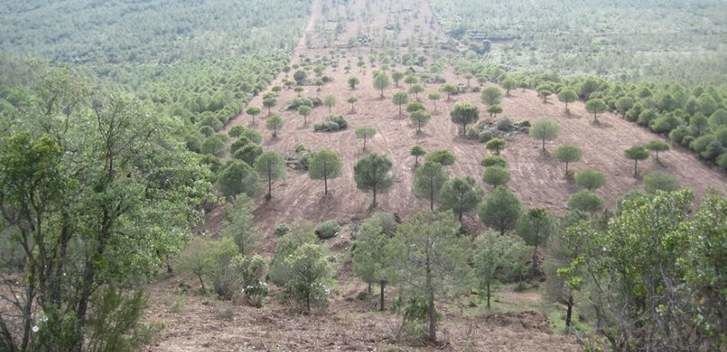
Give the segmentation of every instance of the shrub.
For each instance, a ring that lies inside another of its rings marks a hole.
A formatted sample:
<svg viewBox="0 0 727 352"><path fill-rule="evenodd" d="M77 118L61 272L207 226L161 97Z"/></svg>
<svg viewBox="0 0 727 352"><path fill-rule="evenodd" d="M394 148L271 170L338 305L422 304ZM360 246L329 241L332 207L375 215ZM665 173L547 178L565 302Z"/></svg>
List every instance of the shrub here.
<svg viewBox="0 0 727 352"><path fill-rule="evenodd" d="M299 304L306 312L310 312L313 306L321 307L325 307L330 293L330 282L332 281L330 269L328 265L328 258L321 246L307 242L298 248L286 258L285 264L291 274L285 286L289 296Z"/></svg>
<svg viewBox="0 0 727 352"><path fill-rule="evenodd" d="M505 159L500 156L496 155L491 155L486 157L482 160L481 164L483 167L487 167L496 166L504 168L508 165Z"/></svg>
<svg viewBox="0 0 727 352"><path fill-rule="evenodd" d="M501 131L506 132L512 131L514 129L514 125L511 119L510 119L506 117L505 118L499 119L496 124L496 128Z"/></svg>
<svg viewBox="0 0 727 352"><path fill-rule="evenodd" d="M277 237L281 237L286 235L290 232L290 228L288 224L284 223L281 223L276 226L274 230L274 235Z"/></svg>
<svg viewBox="0 0 727 352"><path fill-rule="evenodd" d="M575 179L576 185L580 188L586 189L590 191L594 191L600 187L605 183L605 178L603 174L595 170L584 170L576 174Z"/></svg>
<svg viewBox="0 0 727 352"><path fill-rule="evenodd" d="M327 120L323 122L314 125L314 131L319 132L335 132L346 129L348 126L347 121L341 116L337 116L335 117L331 117Z"/></svg>
<svg viewBox="0 0 727 352"><path fill-rule="evenodd" d="M264 280L267 269L267 265L265 259L259 255L245 256L240 255L233 258L231 265L235 272L239 274L241 283L241 287L240 291L250 305L257 307L261 307L264 300L268 293L268 287Z"/></svg>
<svg viewBox="0 0 727 352"><path fill-rule="evenodd" d="M592 192L587 190L583 190L573 194L568 202L568 206L570 210L574 210L592 213L602 209L603 205L603 201L595 194Z"/></svg>
<svg viewBox="0 0 727 352"><path fill-rule="evenodd" d="M650 193L654 193L658 191L665 191L669 192L679 190L679 183L677 177L667 173L661 172L655 171L657 172L652 172L644 176L644 182L645 190Z"/></svg>
<svg viewBox="0 0 727 352"><path fill-rule="evenodd" d="M506 184L509 181L510 177L508 170L502 167L496 166L493 166L486 168L484 172L483 177L484 182L495 187Z"/></svg>
<svg viewBox="0 0 727 352"><path fill-rule="evenodd" d="M316 227L315 232L319 239L323 240L332 238L336 236L339 232L341 228L337 222L331 220L327 221L321 223Z"/></svg>

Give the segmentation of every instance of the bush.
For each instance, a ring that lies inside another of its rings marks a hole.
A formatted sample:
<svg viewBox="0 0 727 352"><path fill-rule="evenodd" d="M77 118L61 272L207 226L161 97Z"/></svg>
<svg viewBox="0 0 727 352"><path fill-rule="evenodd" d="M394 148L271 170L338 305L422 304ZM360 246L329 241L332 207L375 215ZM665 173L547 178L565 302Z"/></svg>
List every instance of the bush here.
<svg viewBox="0 0 727 352"><path fill-rule="evenodd" d="M336 221L326 221L321 223L316 227L315 232L318 238L323 240L332 238L336 236L339 232L341 228Z"/></svg>
<svg viewBox="0 0 727 352"><path fill-rule="evenodd" d="M572 195L568 203L569 209L573 211L575 210L592 213L602 209L603 207L603 201L595 194L588 190L584 190L576 193Z"/></svg>
<svg viewBox="0 0 727 352"><path fill-rule="evenodd" d="M679 189L679 183L677 177L667 173L661 172L655 171L657 172L652 172L644 176L644 182L645 190L650 193L654 193L658 191L664 191L668 192L675 191Z"/></svg>
<svg viewBox="0 0 727 352"><path fill-rule="evenodd" d="M265 298L268 293L268 287L264 280L267 269L267 265L265 259L258 255L252 256L238 256L233 259L232 266L236 273L239 273L241 280L241 293L249 304L255 307L261 307Z"/></svg>
<svg viewBox="0 0 727 352"><path fill-rule="evenodd" d="M497 166L503 168L507 167L507 163L505 159L500 156L496 155L491 155L484 158L481 163L482 166L485 167Z"/></svg>
<svg viewBox="0 0 727 352"><path fill-rule="evenodd" d="M292 111L297 111L299 107L304 105L308 106L312 108L322 105L322 101L319 97L307 98L303 97L299 97L288 103L287 110Z"/></svg>
<svg viewBox="0 0 727 352"><path fill-rule="evenodd" d="M332 117L325 121L314 125L314 131L319 132L335 132L346 129L348 126L347 121L341 116L335 116L337 117Z"/></svg>
<svg viewBox="0 0 727 352"><path fill-rule="evenodd" d="M484 182L495 187L506 184L509 181L510 177L508 170L502 167L496 166L493 166L486 168L484 172L483 177Z"/></svg>
<svg viewBox="0 0 727 352"><path fill-rule="evenodd" d="M505 132L509 132L513 130L514 129L514 125L511 119L504 117L506 118L499 119L496 124L496 128L501 131Z"/></svg>
<svg viewBox="0 0 727 352"><path fill-rule="evenodd" d="M605 183L605 178L603 174L597 171L593 170L586 170L576 173L575 180L576 184L579 188L586 189L590 191L594 191L600 187Z"/></svg>
<svg viewBox="0 0 727 352"><path fill-rule="evenodd" d="M288 224L284 223L281 223L276 226L274 230L274 235L277 237L281 237L286 235L290 232L290 228Z"/></svg>

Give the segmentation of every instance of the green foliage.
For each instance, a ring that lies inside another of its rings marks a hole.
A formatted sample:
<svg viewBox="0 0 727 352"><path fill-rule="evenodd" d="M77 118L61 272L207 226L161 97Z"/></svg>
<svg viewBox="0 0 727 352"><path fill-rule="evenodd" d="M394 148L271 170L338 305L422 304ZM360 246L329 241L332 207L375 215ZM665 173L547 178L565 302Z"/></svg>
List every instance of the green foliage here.
<svg viewBox="0 0 727 352"><path fill-rule="evenodd" d="M232 160L221 171L217 180L217 184L220 191L224 196L233 197L237 196L239 194L244 194L250 197L254 196L257 191L257 179L258 175L252 167L246 163L238 160Z"/></svg>
<svg viewBox="0 0 727 352"><path fill-rule="evenodd" d="M598 211L603 208L603 202L597 195L590 191L586 190L583 190L576 193L571 196L568 202L568 208L572 211L580 211L589 213L593 213Z"/></svg>
<svg viewBox="0 0 727 352"><path fill-rule="evenodd" d="M486 105L491 106L500 104L502 99L502 91L496 87L492 86L482 90L481 95L481 101Z"/></svg>
<svg viewBox="0 0 727 352"><path fill-rule="evenodd" d="M329 113L331 113L331 109L336 105L336 100L334 96L333 95L329 95L325 97L323 101L324 106L325 106L329 109Z"/></svg>
<svg viewBox="0 0 727 352"><path fill-rule="evenodd" d="M494 138L492 139L486 143L485 148L488 150L492 151L497 155L499 156L501 150L504 149L505 145L505 141L502 139L498 138Z"/></svg>
<svg viewBox="0 0 727 352"><path fill-rule="evenodd" d="M576 185L580 188L585 189L590 191L594 191L604 185L605 181L605 176L601 172L594 170L584 170L576 173L575 178Z"/></svg>
<svg viewBox="0 0 727 352"><path fill-rule="evenodd" d="M440 194L441 209L453 211L461 222L464 215L476 209L482 198L484 193L482 189L478 186L473 178L468 177L462 178L455 178L448 181L443 185Z"/></svg>
<svg viewBox="0 0 727 352"><path fill-rule="evenodd" d="M391 173L392 163L387 157L376 154L371 154L359 160L354 167L354 178L358 189L364 191L371 191L373 196L371 208L376 208L377 193L385 192L390 188L393 183L393 177Z"/></svg>
<svg viewBox="0 0 727 352"><path fill-rule="evenodd" d="M266 200L272 198L272 181L279 179L284 178L286 174L285 169L285 162L278 152L268 151L260 155L256 160L254 164L254 168L261 177L266 180L268 187L268 191L266 196Z"/></svg>
<svg viewBox="0 0 727 352"><path fill-rule="evenodd" d="M613 2L593 1L580 5L554 0L541 1L535 4L523 1L516 1L503 4L496 1L459 0L455 1L435 0L432 4L432 9L445 31L474 50L482 46L483 37L494 38L506 44L490 47L485 58L475 57L483 62L480 66L516 67L535 72L555 72L570 76L597 73L605 77L632 82L642 79L652 82L685 80L691 83L720 82L724 81L724 65L720 60L725 50L719 46L720 36L709 31L715 26L725 29L724 23L703 23L702 18L717 18L721 4L710 2L671 3L637 2L630 0L620 0ZM649 32L634 33L633 28L649 28ZM557 21L546 14L557 14ZM625 52L637 53L634 55L621 55Z"/></svg>
<svg viewBox="0 0 727 352"><path fill-rule="evenodd" d="M475 243L474 255L472 260L473 272L477 286L485 296L487 309L491 309L491 299L493 287L498 280L504 280L513 273L519 272L521 268L525 266L525 261L527 248L521 239L515 237L498 235L494 233L486 233L479 236Z"/></svg>
<svg viewBox="0 0 727 352"><path fill-rule="evenodd" d="M502 186L498 186L490 193L486 196L484 201L481 205L479 211L479 216L482 223L499 231L502 236L505 232L514 228L520 215L522 206L516 195Z"/></svg>
<svg viewBox="0 0 727 352"><path fill-rule="evenodd" d="M658 163L659 159L659 153L662 152L670 150L670 146L666 143L660 140L653 140L645 145L645 148L655 153L655 158Z"/></svg>
<svg viewBox="0 0 727 352"><path fill-rule="evenodd" d="M561 272L576 272L573 278L587 291L592 307L600 311L599 316L604 327L597 332L604 335L612 348L627 345L642 349L666 350L671 349L689 349L691 344L689 336L695 329L701 333L700 345L716 347L725 336L720 330L719 313L714 308L723 305L724 296L716 292L725 288L724 276L719 274L717 257L724 254L723 246L710 244L724 243L725 209L725 197L709 194L694 216L690 216L693 210L691 192L684 191L631 196L620 204L619 211L602 231L588 223L580 224L569 232L569 237L579 241L579 252ZM675 329L663 329L664 323Z"/></svg>
<svg viewBox="0 0 727 352"><path fill-rule="evenodd" d="M429 153L426 158L426 162L431 162L440 164L444 166L449 166L453 165L456 160L455 156L450 151L445 149L436 150Z"/></svg>
<svg viewBox="0 0 727 352"><path fill-rule="evenodd" d="M324 240L329 239L335 237L339 233L341 228L339 224L336 221L330 220L329 221L325 221L321 223L316 226L315 233L319 239Z"/></svg>
<svg viewBox="0 0 727 352"><path fill-rule="evenodd" d="M578 99L578 95L577 94L574 90L569 88L566 88L561 90L558 96L559 101L563 102L565 105L565 109L567 113L568 111L568 104L574 102Z"/></svg>
<svg viewBox="0 0 727 352"><path fill-rule="evenodd" d="M236 256L231 263L233 270L240 275L241 281L241 290L242 294L250 305L256 307L261 307L265 298L268 293L268 287L265 281L265 277L267 270L267 263L265 259L258 255L251 255L247 256Z"/></svg>
<svg viewBox="0 0 727 352"><path fill-rule="evenodd" d="M248 144L240 149L234 152L233 157L238 160L242 161L249 165L253 165L255 160L263 153L262 147L258 144Z"/></svg>
<svg viewBox="0 0 727 352"><path fill-rule="evenodd" d="M434 211L434 204L439 198L441 189L448 178L447 172L442 164L435 162L429 161L420 167L416 169L413 184L413 190L415 195L428 199L430 204L430 210Z"/></svg>
<svg viewBox="0 0 727 352"><path fill-rule="evenodd" d="M646 148L642 146L634 146L624 151L624 155L629 159L634 160L634 177L638 176L638 161L648 159L649 154Z"/></svg>
<svg viewBox="0 0 727 352"><path fill-rule="evenodd" d="M452 122L456 124L462 125L461 135L465 135L467 125L474 123L479 119L479 111L477 107L472 104L465 102L457 102L454 106L450 114Z"/></svg>
<svg viewBox="0 0 727 352"><path fill-rule="evenodd" d="M272 136L273 138L277 138L278 134L278 132L282 129L284 122L280 115L271 115L273 116L269 116L266 120L266 128L272 132Z"/></svg>
<svg viewBox="0 0 727 352"><path fill-rule="evenodd" d="M397 92L392 96L392 100L394 104L398 106L399 110L399 118L401 118L402 114L402 106L408 103L408 95L404 92Z"/></svg>
<svg viewBox="0 0 727 352"><path fill-rule="evenodd" d="M582 156L582 150L576 146L572 145L560 145L556 150L555 155L557 159L565 164L565 174L567 177L569 173L568 168L569 163L576 162L580 160Z"/></svg>
<svg viewBox="0 0 727 352"><path fill-rule="evenodd" d="M356 77L350 77L347 82L351 90L355 90L357 85L360 83L359 79Z"/></svg>
<svg viewBox="0 0 727 352"><path fill-rule="evenodd" d="M339 156L334 151L327 149L322 149L310 157L308 169L309 175L311 179L324 181L324 194L328 194L328 180L339 177L341 173L342 166L342 162Z"/></svg>
<svg viewBox="0 0 727 352"><path fill-rule="evenodd" d="M341 116L332 116L325 121L314 125L314 131L319 132L335 132L343 130L348 127L348 122Z"/></svg>
<svg viewBox="0 0 727 352"><path fill-rule="evenodd" d="M396 284L410 296L421 297L426 307L428 326L428 339L436 341L436 326L437 314L435 304L436 300L451 293L457 292L465 287L464 277L468 268L466 264L467 250L465 239L457 235L458 223L450 212L426 212L414 215L406 222L400 225L396 234L391 241L390 247L392 262L390 266L394 272Z"/></svg>
<svg viewBox="0 0 727 352"><path fill-rule="evenodd" d="M646 174L644 177L644 186L646 191L650 193L655 193L658 191L663 191L670 192L678 190L680 187L677 177L667 173L656 171Z"/></svg>
<svg viewBox="0 0 727 352"><path fill-rule="evenodd" d="M223 224L222 233L224 237L232 238L234 242L237 246L240 254L247 255L255 251L262 237L255 226L251 211L250 199L244 197L240 197L235 202L232 207L225 212L225 223Z"/></svg>
<svg viewBox="0 0 727 352"><path fill-rule="evenodd" d="M302 116L303 116L304 120L304 126L308 126L308 119L307 119L310 114L312 110L311 106L307 105L299 105L297 109L297 113Z"/></svg>
<svg viewBox="0 0 727 352"><path fill-rule="evenodd" d="M411 101L407 106L406 111L410 113L415 113L413 112L425 110L425 107L421 102L417 101Z"/></svg>
<svg viewBox="0 0 727 352"><path fill-rule="evenodd" d="M211 155L220 156L224 153L226 138L222 135L216 134L211 136L204 140L202 144L201 149L202 153Z"/></svg>
<svg viewBox="0 0 727 352"><path fill-rule="evenodd" d="M366 147L367 141L371 138L376 135L376 131L374 128L368 127L360 127L362 128L357 128L355 131L356 138L364 140L363 141L363 145L362 150L366 152Z"/></svg>
<svg viewBox="0 0 727 352"><path fill-rule="evenodd" d="M373 217L364 222L359 229L356 235L354 244L352 248L352 261L353 271L355 275L370 285L375 282L380 284L380 310L384 311L384 286L390 281L392 274L389 265L392 260L389 249L390 234L386 232L382 226L379 218Z"/></svg>
<svg viewBox="0 0 727 352"><path fill-rule="evenodd" d="M415 166L418 166L419 162L419 158L425 155L426 151L420 146L416 145L417 146L413 146L410 150L410 155L414 156L415 158Z"/></svg>
<svg viewBox="0 0 727 352"><path fill-rule="evenodd" d="M88 319L89 330L88 335L91 342L87 349L94 351L106 351L129 352L137 351L147 341L143 341L143 327L141 323L144 310L148 304L143 291L139 290L128 294L117 288L111 287L102 287L93 296L94 308ZM39 330L47 330L37 336L40 341L39 345L43 345L44 334L58 327L47 326L54 323L47 320L37 325ZM57 345L53 347L61 347Z"/></svg>
<svg viewBox="0 0 727 352"><path fill-rule="evenodd" d="M505 159L498 155L489 155L482 159L481 165L486 168L494 166L505 168L507 167L507 163Z"/></svg>
<svg viewBox="0 0 727 352"><path fill-rule="evenodd" d="M306 243L291 253L285 260L285 264L289 273L289 279L285 286L287 292L294 301L307 312L311 312L311 307L325 307L330 293L330 287L333 280L331 276L331 271L328 264L328 258L321 246L310 243Z"/></svg>
<svg viewBox="0 0 727 352"><path fill-rule="evenodd" d="M605 102L601 99L591 99L586 102L586 110L594 115L594 123L598 123L598 115L607 111L608 107Z"/></svg>
<svg viewBox="0 0 727 352"><path fill-rule="evenodd" d="M380 91L380 96L383 100L384 96L384 90L388 88L390 84L390 80L388 76L385 72L378 72L374 75L373 80L373 84L374 88Z"/></svg>
<svg viewBox="0 0 727 352"><path fill-rule="evenodd" d="M510 177L509 171L506 168L498 166L491 166L486 168L483 174L483 181L488 184L494 187L505 185L509 181Z"/></svg>
<svg viewBox="0 0 727 352"><path fill-rule="evenodd" d="M418 110L411 113L410 118L413 124L416 125L417 129L417 133L421 133L421 131L422 127L428 123L431 119L431 113L428 112L424 110Z"/></svg>
<svg viewBox="0 0 727 352"><path fill-rule="evenodd" d="M313 229L306 225L299 225L292 228L286 226L288 231L283 235L278 238L274 256L271 262L269 276L271 281L279 287L285 287L291 279L291 271L287 261L297 249L307 244L314 244L317 238Z"/></svg>
<svg viewBox="0 0 727 352"><path fill-rule="evenodd" d="M553 235L558 229L558 223L556 219L549 215L545 209L531 209L522 215L518 221L516 228L516 233L524 240L527 245L537 247L545 245L551 235Z"/></svg>
<svg viewBox="0 0 727 352"><path fill-rule="evenodd" d="M555 120L549 119L540 119L534 123L534 125L530 128L529 133L530 137L541 140L542 142L542 150L545 151L545 142L553 140L558 136L559 130L559 124Z"/></svg>

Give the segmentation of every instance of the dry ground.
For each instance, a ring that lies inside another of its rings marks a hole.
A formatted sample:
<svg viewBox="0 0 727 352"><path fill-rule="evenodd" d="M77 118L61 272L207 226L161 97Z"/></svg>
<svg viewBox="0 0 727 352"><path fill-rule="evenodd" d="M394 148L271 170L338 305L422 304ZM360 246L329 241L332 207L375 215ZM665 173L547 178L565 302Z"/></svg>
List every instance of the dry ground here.
<svg viewBox="0 0 727 352"><path fill-rule="evenodd" d="M396 351L400 350L547 351L578 351L578 347L573 338L551 333L541 314L528 312L492 317L478 315L466 318L456 307L442 306L445 316L442 331L444 346L416 348L394 343L399 320L394 314L371 312L371 303L355 298L364 287L349 275L346 263L350 239L338 238L335 250L338 254L339 284L327 313L310 316L295 315L274 299L260 309L179 292L179 282L194 282L177 277L152 286L152 310L147 318L166 327L149 351ZM273 199L267 203L260 196L256 201L255 216L266 236L266 254L271 254L275 240L270 230L278 223L313 222L334 219L344 224L364 218L369 214L370 195L357 190L353 178L353 164L365 154L353 131L359 127L374 127L378 133L368 144L368 153L384 154L393 160L395 181L390 191L379 198L379 209L397 213L404 217L427 206L425 201L417 199L411 192L414 159L408 154L411 146L420 145L427 150L450 149L458 159L449 171L452 176L470 175L482 184L480 160L487 154L481 144L460 138L448 112L456 101L469 101L479 105L483 119L487 116L477 93L464 94L437 103L439 111L419 136L406 116L398 118L398 108L390 101L393 92L406 87L387 89L383 101L372 85L372 68L360 69L356 65L359 56L367 57L369 49L352 47L338 59L338 68L328 68L325 73L334 81L323 86L319 96L334 95L337 101L332 114L345 116L349 123L348 130L335 133L313 133L312 125L329 117L326 107L314 109L306 128L297 113L282 110L297 94L291 90L282 90L275 112L282 115L285 125L278 138L273 140L262 119L253 127L264 135L264 147L288 155L300 144L311 150L329 148L338 152L344 160L343 175L329 183L331 195L324 198L322 182L310 180L306 174L289 169L287 178L274 184ZM597 192L611 207L624 193L641 186L641 181L632 177L632 163L623 157L623 149L659 137L611 114L602 114L600 125L593 125L582 103L571 104L571 114L564 114L562 105L556 102L544 104L532 90L517 90L503 100L503 115L516 121L552 118L560 122L561 132L556 141L547 143L549 152L565 142L583 148L583 161L571 165L574 170L593 168L606 174L607 184ZM425 0L415 0L407 7L396 7L396 1L374 0L352 0L348 13L342 5L334 6L330 0L315 1L307 31L296 50L294 61L328 55L331 50L316 29L332 27L332 18L350 13L344 30L333 46L344 47L349 40L362 34L381 34L392 20L387 10L394 6L403 17L399 41L403 44L416 33L435 38L441 37ZM543 207L562 213L575 187L564 179L561 165L550 155L541 153L539 143L523 134L509 139L504 154L512 176L508 185L528 207ZM680 182L701 196L709 187L727 193L727 178L697 160L692 154L677 148L662 155L663 167L650 160L641 163L641 174L661 168L679 177ZM539 294L513 295L507 297L528 306L542 303ZM361 84L356 90L349 90L346 79L351 76L359 77ZM248 116L240 115L225 128L249 124ZM450 83L464 83L463 79L448 71L447 78ZM358 98L354 112L346 102L351 95ZM211 217L211 224L218 224L222 211L218 209ZM306 86L304 96L316 96L315 86ZM440 87L428 85L421 98ZM350 73L343 72L347 62L353 67ZM260 106L261 98L257 97L250 104ZM275 84L280 84L285 77L281 75ZM469 223L478 223L475 216Z"/></svg>

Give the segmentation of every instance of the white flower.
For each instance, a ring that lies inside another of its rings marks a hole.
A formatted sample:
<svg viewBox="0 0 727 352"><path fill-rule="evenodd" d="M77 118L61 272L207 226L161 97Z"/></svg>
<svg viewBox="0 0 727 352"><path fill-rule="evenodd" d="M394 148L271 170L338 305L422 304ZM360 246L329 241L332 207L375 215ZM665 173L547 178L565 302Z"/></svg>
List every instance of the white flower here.
<svg viewBox="0 0 727 352"><path fill-rule="evenodd" d="M32 328L32 332L35 333L37 333L39 331L39 327L36 325L35 324Z"/></svg>

